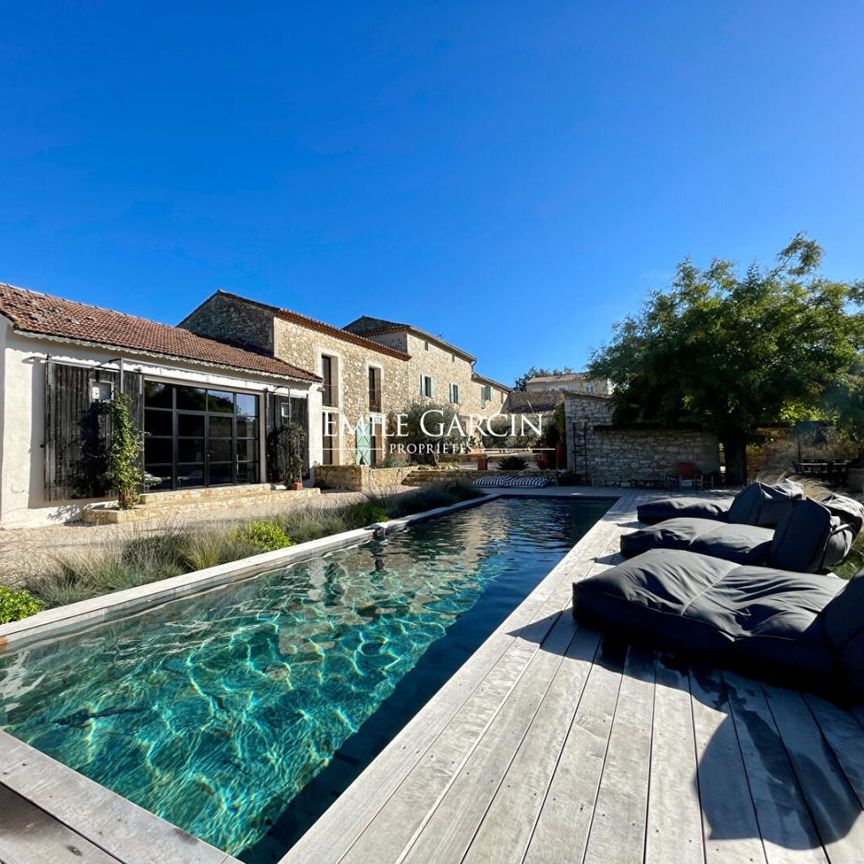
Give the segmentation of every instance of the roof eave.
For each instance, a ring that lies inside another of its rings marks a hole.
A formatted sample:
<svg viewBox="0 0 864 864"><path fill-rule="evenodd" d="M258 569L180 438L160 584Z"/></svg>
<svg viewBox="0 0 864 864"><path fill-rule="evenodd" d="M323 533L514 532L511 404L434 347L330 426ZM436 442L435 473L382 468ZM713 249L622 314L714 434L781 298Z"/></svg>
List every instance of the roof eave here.
<svg viewBox="0 0 864 864"><path fill-rule="evenodd" d="M201 366L228 370L234 372L243 372L250 375L259 375L274 379L297 381L307 384L319 383L324 379L312 373L307 373L308 377L292 375L287 372L283 374L193 358L120 345L113 343L88 340L29 330L21 329L13 324L13 329L16 334L29 338L46 340L59 343L101 348L161 359L179 360Z"/></svg>

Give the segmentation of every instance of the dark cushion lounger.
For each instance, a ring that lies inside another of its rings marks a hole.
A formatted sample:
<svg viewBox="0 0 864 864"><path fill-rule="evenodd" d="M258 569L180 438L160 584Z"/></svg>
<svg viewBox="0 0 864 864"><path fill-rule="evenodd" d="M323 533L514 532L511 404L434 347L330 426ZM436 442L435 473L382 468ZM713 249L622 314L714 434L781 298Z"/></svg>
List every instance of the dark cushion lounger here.
<svg viewBox="0 0 864 864"><path fill-rule="evenodd" d="M627 558L655 548L683 549L720 558L741 564L766 565L796 572L825 572L844 560L864 522L864 505L850 498L832 494L820 502L804 499L796 502L776 530L743 524L735 524L695 518L675 518L623 535L620 542L621 552Z"/></svg>
<svg viewBox="0 0 864 864"><path fill-rule="evenodd" d="M675 497L659 499L639 505L637 511L638 521L648 525L679 517L703 518L737 524L745 524L773 528L785 517L795 501L804 498L803 487L793 481L785 480L775 484L751 483L734 497Z"/></svg>
<svg viewBox="0 0 864 864"><path fill-rule="evenodd" d="M604 631L724 665L732 665L752 675L777 678L799 685L849 689L844 676L862 675L864 592L850 598L861 602L844 603L847 583L833 575L803 574L772 568L746 566L687 551L654 549L573 585L573 611L577 619ZM847 660L837 663L833 639L841 644ZM820 614L843 591L844 600L834 604L832 616Z"/></svg>

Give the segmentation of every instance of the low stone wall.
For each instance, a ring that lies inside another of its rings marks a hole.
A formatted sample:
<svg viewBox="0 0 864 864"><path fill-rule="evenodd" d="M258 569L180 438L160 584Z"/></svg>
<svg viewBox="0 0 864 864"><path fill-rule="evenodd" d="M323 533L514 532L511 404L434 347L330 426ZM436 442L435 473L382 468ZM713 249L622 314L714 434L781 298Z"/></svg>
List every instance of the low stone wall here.
<svg viewBox="0 0 864 864"><path fill-rule="evenodd" d="M698 471L719 473L719 442L714 434L697 430L610 428L599 427L592 429L588 444L588 471L592 484L609 486L628 485L634 482L648 482L661 481L667 473L676 474L680 462L694 462Z"/></svg>
<svg viewBox="0 0 864 864"><path fill-rule="evenodd" d="M403 484L404 480L410 475L413 469L408 467L386 468L375 468L357 465L314 466L315 483L322 488L362 492L383 492Z"/></svg>

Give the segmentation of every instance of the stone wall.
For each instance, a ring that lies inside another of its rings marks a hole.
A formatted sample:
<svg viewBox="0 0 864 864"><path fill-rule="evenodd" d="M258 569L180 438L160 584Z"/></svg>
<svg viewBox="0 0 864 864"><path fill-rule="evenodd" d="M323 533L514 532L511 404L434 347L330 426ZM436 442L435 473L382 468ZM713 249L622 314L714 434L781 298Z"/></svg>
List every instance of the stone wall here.
<svg viewBox="0 0 864 864"><path fill-rule="evenodd" d="M677 474L680 462L694 462L698 471L719 473L719 443L713 434L701 431L662 429L613 428L597 428L589 452L589 469L592 485L629 485L633 483L661 483L666 474Z"/></svg>
<svg viewBox="0 0 864 864"><path fill-rule="evenodd" d="M273 314L261 307L243 302L224 294L216 293L209 298L183 320L179 326L201 336L240 345L249 349L272 354L274 346ZM307 367L297 364L308 371L314 371L311 367Z"/></svg>
<svg viewBox="0 0 864 864"><path fill-rule="evenodd" d="M695 462L698 471L719 473L719 443L715 435L704 431L650 427L612 426L612 406L609 400L581 394L568 394L565 399L568 469L580 475L593 485L628 485L634 483L661 482L666 474L676 474L680 462Z"/></svg>
<svg viewBox="0 0 864 864"><path fill-rule="evenodd" d="M460 387L460 401L456 409L460 416L473 415L487 417L500 412L504 400L501 389L493 389L492 399L481 407L481 384L473 380L473 363L458 354L408 332L405 336L405 349L411 358L408 362L408 394L412 401L425 401L449 405L449 384L454 383ZM428 400L420 394L420 379L423 374L433 377L434 397Z"/></svg>
<svg viewBox="0 0 864 864"><path fill-rule="evenodd" d="M316 485L323 488L362 492L384 493L402 485L404 480L412 473L413 469L409 467L387 468L372 468L368 466L350 465L334 465L330 466L317 466L314 471Z"/></svg>
<svg viewBox="0 0 864 864"><path fill-rule="evenodd" d="M335 376L336 388L335 405L330 406L339 426L338 437L338 465L352 465L356 457L356 438L354 430L359 420L369 416L369 399L368 386L370 365L381 369L381 422L377 426L379 452L383 455L386 451L384 440L387 413L402 410L405 403L407 362L383 348L378 350L303 326L293 321L276 318L274 322L275 330L275 356L285 361L321 374L323 354L335 358L336 370Z"/></svg>

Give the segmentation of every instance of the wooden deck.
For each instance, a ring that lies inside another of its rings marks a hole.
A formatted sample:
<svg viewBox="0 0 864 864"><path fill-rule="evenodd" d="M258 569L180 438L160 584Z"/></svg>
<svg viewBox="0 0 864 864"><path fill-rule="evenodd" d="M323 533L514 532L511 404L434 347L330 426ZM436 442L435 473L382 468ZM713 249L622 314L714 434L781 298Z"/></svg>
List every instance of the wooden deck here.
<svg viewBox="0 0 864 864"><path fill-rule="evenodd" d="M862 864L864 860L864 712L846 712L821 699L717 670L689 669L671 659L604 640L595 632L575 625L569 612L571 584L614 563L620 534L634 527L636 493L627 493L517 609L283 859L282 864L456 864L560 864L565 861L592 864L798 864Z"/></svg>

